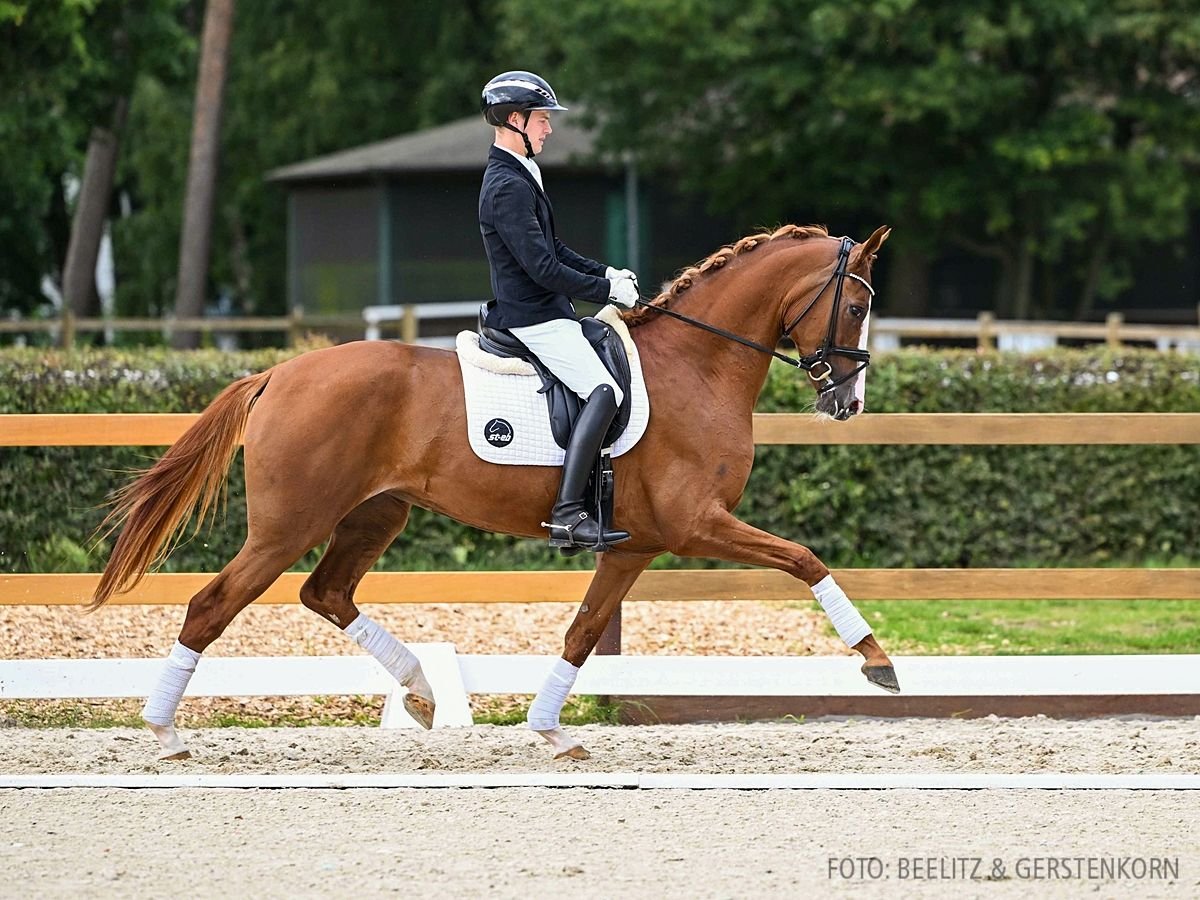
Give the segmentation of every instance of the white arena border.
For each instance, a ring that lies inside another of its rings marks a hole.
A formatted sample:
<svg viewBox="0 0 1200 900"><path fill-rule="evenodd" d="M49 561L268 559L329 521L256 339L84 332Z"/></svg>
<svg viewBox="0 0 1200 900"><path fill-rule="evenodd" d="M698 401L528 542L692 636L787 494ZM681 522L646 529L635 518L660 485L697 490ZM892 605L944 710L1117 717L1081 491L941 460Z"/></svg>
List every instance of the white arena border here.
<svg viewBox="0 0 1200 900"><path fill-rule="evenodd" d="M86 788L155 790L174 789L417 789L577 788L647 790L671 789L702 790L999 790L1200 790L1200 774L1112 774L1054 773L1004 774L912 773L682 774L660 773L433 773L426 774L384 773L320 774L108 774L64 773L0 776L0 790Z"/></svg>
<svg viewBox="0 0 1200 900"><path fill-rule="evenodd" d="M1200 655L1162 654L1157 655L893 657L904 697L1005 696L1200 695ZM613 655L592 657L581 670L574 693L619 696L734 696L885 697L861 676L857 657L722 657ZM404 691L372 657L359 654L327 657L205 657L188 687L186 696L228 697L253 696L386 695L381 727L418 727L400 703ZM411 643L438 700L434 728L472 726L469 698L470 694L533 694L540 688L554 656L458 654L452 643ZM0 699L49 699L145 697L165 665L158 659L74 659L0 660Z"/></svg>

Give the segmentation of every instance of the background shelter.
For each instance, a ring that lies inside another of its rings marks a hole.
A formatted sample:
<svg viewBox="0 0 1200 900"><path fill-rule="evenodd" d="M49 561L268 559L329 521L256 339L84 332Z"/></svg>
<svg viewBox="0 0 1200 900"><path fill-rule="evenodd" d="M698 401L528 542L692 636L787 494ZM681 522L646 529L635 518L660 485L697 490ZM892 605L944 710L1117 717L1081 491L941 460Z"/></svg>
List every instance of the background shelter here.
<svg viewBox="0 0 1200 900"><path fill-rule="evenodd" d="M348 313L373 305L482 300L490 298L489 271L477 223L478 194L491 137L489 126L475 116L423 131L342 151L273 170L268 179L286 188L288 216L287 288L289 308L311 314ZM662 280L737 236L728 222L704 212L700 199L687 199L639 178L634 165L600 159L589 131L579 126L576 111L554 121L554 133L538 160L553 201L558 234L572 249L608 264L636 269L648 294Z"/></svg>

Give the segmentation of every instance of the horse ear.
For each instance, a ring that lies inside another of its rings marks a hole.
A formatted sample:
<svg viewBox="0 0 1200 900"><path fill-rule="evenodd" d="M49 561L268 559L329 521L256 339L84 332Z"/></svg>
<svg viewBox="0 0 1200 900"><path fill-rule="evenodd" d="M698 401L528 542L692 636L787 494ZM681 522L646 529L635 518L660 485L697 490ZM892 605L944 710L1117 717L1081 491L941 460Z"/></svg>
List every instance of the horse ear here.
<svg viewBox="0 0 1200 900"><path fill-rule="evenodd" d="M869 261L875 257L880 249L891 233L891 226L881 226L875 230L864 244L860 248L859 258Z"/></svg>

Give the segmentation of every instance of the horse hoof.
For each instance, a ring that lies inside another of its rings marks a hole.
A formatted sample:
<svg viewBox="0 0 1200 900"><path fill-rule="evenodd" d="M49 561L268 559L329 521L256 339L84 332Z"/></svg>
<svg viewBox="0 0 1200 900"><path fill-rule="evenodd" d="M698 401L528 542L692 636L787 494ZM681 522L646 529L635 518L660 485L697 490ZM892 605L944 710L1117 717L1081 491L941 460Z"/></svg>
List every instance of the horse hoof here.
<svg viewBox="0 0 1200 900"><path fill-rule="evenodd" d="M566 758L577 760L586 760L590 758L590 753L577 741L560 728L536 732L550 744L555 752L553 756L555 760Z"/></svg>
<svg viewBox="0 0 1200 900"><path fill-rule="evenodd" d="M149 728L158 740L161 748L158 759L164 761L189 759L191 755L189 750L178 736L173 726L169 725L159 725L152 723L146 723Z"/></svg>
<svg viewBox="0 0 1200 900"><path fill-rule="evenodd" d="M896 694L900 693L900 688L894 667L890 665L882 666L871 666L864 664L860 669L869 682L891 693Z"/></svg>
<svg viewBox="0 0 1200 900"><path fill-rule="evenodd" d="M404 695L403 704L406 711L426 730L432 729L433 725L435 709L435 703L431 700L416 695L410 691Z"/></svg>

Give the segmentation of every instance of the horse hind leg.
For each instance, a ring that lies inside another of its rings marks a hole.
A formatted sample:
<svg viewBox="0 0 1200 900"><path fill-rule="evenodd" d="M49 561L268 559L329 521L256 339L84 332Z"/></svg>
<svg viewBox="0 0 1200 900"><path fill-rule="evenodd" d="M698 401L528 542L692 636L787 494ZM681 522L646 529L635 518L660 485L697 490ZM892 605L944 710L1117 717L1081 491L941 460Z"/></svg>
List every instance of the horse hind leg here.
<svg viewBox="0 0 1200 900"><path fill-rule="evenodd" d="M527 725L551 745L555 759L587 760L591 755L580 742L561 727L559 717L580 668L591 653L614 613L636 580L654 557L604 553L598 555L596 570L579 610L565 636L563 657L555 662L554 667L530 706L527 716Z"/></svg>
<svg viewBox="0 0 1200 900"><path fill-rule="evenodd" d="M176 760L190 758L190 752L177 734L174 724L176 710L202 654L224 631L240 611L256 599L297 559L317 542L301 547L270 546L249 539L237 555L220 573L189 601L184 623L164 668L142 711L142 717L160 743L160 759Z"/></svg>
<svg viewBox="0 0 1200 900"><path fill-rule="evenodd" d="M360 612L354 602L354 593L360 580L406 525L411 504L390 494L379 494L362 503L339 522L317 567L303 585L300 596L303 605L340 628L356 643L371 653L396 680L408 689L403 699L405 710L426 729L432 728L436 705L432 690L415 655L381 626Z"/></svg>

